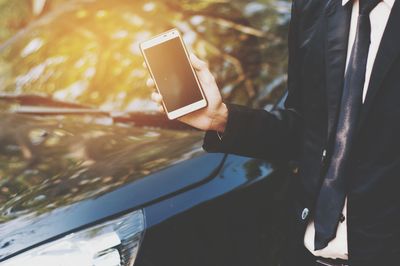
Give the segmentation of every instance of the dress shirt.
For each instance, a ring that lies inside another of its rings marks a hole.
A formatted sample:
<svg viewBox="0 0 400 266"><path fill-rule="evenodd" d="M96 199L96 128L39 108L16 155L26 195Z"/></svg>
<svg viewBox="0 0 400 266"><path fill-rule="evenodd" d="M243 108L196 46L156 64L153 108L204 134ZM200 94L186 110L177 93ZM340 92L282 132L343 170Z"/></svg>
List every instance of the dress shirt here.
<svg viewBox="0 0 400 266"><path fill-rule="evenodd" d="M366 74L363 92L363 103L366 97L370 80L371 74L385 28L390 15L391 10L394 4L395 0L384 0L376 6L370 13L371 29L371 40L366 69ZM346 219L343 220L338 225L336 236L324 249L316 251L314 249L314 245L315 229L313 220L310 221L307 227L304 238L304 245L313 255L321 257L336 259L338 258L348 260L347 226ZM357 22L359 11L359 0L353 0L353 4L348 47L346 69L350 57L355 38L357 27ZM347 199L346 199L343 210L343 216L346 217L347 211ZM342 6L347 4L352 0L342 0Z"/></svg>

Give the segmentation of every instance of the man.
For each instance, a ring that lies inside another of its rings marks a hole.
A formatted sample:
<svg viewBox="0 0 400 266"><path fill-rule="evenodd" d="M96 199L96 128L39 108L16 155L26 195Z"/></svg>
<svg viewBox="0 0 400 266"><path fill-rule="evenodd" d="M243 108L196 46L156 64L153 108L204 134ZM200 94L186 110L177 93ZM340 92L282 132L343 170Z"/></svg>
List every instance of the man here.
<svg viewBox="0 0 400 266"><path fill-rule="evenodd" d="M182 117L181 121L207 132L204 141L204 149L210 152L223 152L268 159L296 160L300 162L299 175L293 178L293 229L283 265L349 265L354 266L377 265L381 266L400 265L400 140L400 37L400 0L294 0L289 37L288 97L284 109L272 113L223 103L216 83L206 64L192 54L191 59L197 72L208 101L207 108ZM152 97L158 104L163 99L155 92Z"/></svg>

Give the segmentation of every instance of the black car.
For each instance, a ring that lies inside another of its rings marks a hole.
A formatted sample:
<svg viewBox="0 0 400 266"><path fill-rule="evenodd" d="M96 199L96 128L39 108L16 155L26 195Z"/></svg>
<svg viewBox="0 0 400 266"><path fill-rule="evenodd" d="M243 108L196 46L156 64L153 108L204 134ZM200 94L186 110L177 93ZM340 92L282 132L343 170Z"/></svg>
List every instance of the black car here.
<svg viewBox="0 0 400 266"><path fill-rule="evenodd" d="M145 0L53 0L27 1L0 1L1 25L7 25L0 33L0 266L29 265L37 266L56 265L135 266L190 265L278 265L282 245L289 236L285 235L287 179L296 172L294 167L283 163L226 154L207 154L202 149L203 133L166 118L150 100L150 90L144 85L148 76L137 44L153 35L175 27L181 31L186 42L198 55L208 61L226 101L272 110L284 100L286 76L286 38L291 3L285 0L235 1Z"/></svg>

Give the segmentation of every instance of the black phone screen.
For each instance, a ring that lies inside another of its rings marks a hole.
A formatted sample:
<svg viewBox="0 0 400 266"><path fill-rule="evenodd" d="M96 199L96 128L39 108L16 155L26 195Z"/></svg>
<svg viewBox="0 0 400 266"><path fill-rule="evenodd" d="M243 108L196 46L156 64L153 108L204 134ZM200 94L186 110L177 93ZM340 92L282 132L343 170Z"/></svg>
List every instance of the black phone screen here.
<svg viewBox="0 0 400 266"><path fill-rule="evenodd" d="M163 98L164 103L168 112L170 112L199 101L203 99L200 89L196 81L194 74L191 69L190 63L187 57L181 40L177 37L152 47L143 50L159 90Z"/></svg>

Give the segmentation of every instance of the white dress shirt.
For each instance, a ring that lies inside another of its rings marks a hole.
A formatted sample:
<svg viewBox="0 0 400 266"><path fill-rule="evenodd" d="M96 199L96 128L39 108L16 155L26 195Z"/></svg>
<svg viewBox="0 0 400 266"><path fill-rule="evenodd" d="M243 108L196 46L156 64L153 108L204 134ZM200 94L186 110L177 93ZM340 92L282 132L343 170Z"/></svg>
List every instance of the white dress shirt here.
<svg viewBox="0 0 400 266"><path fill-rule="evenodd" d="M370 80L371 74L380 44L392 8L394 4L395 0L384 0L376 6L370 13L371 29L371 40L366 69L366 74L363 93L363 103L365 100ZM312 219L307 227L304 238L304 245L310 252L316 256L335 259L338 258L348 260L347 227L346 218L344 222L340 222L337 229L336 238L331 241L324 249L316 251L314 249L314 241L315 233L314 222ZM351 52L355 39L359 9L359 0L353 0L353 5L349 37L346 68L351 54ZM346 217L347 211L347 197L346 199L343 211L344 218ZM346 5L350 0L342 0L342 5Z"/></svg>

